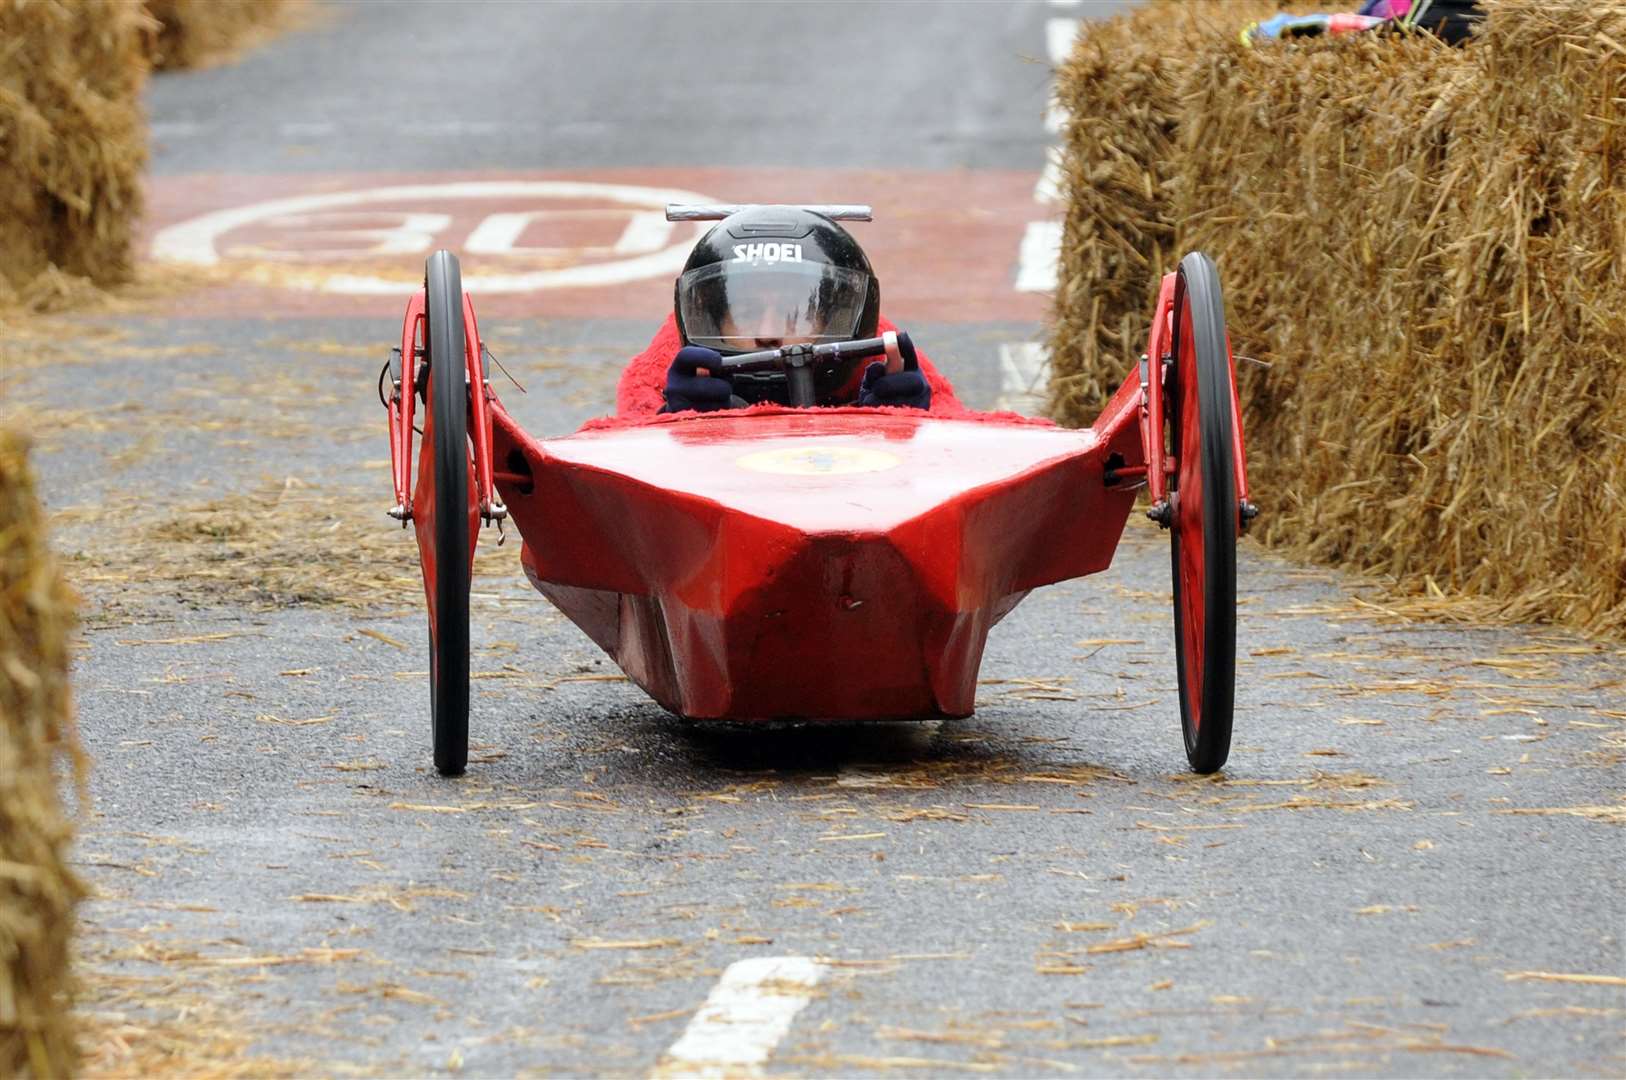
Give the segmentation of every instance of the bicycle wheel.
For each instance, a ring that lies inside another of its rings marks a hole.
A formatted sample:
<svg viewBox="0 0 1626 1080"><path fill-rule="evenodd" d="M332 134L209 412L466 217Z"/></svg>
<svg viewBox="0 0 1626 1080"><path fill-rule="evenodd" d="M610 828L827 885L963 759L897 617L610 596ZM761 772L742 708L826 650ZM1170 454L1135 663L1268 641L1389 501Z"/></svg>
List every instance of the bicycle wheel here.
<svg viewBox="0 0 1626 1080"><path fill-rule="evenodd" d="M441 775L454 776L465 772L468 751L471 554L471 471L462 294L459 263L449 251L437 251L426 266L426 320L424 339L428 362L428 423L424 431L431 457L429 468L420 470L420 484L429 481L427 522L420 520L420 531L427 529L433 560L425 560L426 590L430 607L430 689L434 763Z"/></svg>
<svg viewBox="0 0 1626 1080"><path fill-rule="evenodd" d="M1165 400L1170 443L1177 467L1170 479L1173 596L1180 711L1185 748L1192 770L1208 774L1221 768L1228 758L1233 724L1236 632L1236 556L1239 521L1232 449L1231 374L1227 348L1223 299L1217 270L1210 258L1196 251L1182 259L1175 287L1171 385Z"/></svg>

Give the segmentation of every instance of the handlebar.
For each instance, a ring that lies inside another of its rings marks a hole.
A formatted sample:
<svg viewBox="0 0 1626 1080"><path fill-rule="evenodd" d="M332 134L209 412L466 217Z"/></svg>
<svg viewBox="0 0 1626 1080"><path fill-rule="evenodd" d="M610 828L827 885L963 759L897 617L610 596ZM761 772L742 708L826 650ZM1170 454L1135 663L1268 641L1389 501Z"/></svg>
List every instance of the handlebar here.
<svg viewBox="0 0 1626 1080"><path fill-rule="evenodd" d="M721 220L737 212L764 204L694 205L668 203L665 212L666 220L672 222ZM798 209L811 211L833 220L872 221L873 217L872 207L862 204L837 204L779 207L783 209Z"/></svg>
<svg viewBox="0 0 1626 1080"><path fill-rule="evenodd" d="M795 344L773 349L724 357L718 366L720 373L785 371L789 387L789 402L794 407L808 407L816 403L812 368L818 361L835 358L858 358L886 355L889 374L905 369L904 346L908 344L907 335L902 335L902 346L898 332L888 331L875 338L823 344Z"/></svg>

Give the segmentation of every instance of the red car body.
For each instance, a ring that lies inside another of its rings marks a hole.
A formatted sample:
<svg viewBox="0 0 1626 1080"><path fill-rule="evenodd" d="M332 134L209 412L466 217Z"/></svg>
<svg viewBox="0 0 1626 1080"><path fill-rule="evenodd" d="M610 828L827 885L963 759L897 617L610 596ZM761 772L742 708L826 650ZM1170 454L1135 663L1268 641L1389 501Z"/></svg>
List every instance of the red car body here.
<svg viewBox="0 0 1626 1080"><path fill-rule="evenodd" d="M865 719L969 715L973 708L977 673L989 629L1035 587L1102 570L1108 565L1135 496L1102 483L1109 456L1134 453L1139 438L1132 409L1105 427L1072 432L1011 417L941 417L902 409L753 409L742 413L690 414L541 441L528 436L500 406L492 410L495 460L524 468L498 473L499 490L524 540L522 560L529 579L662 705L686 717L742 719Z"/></svg>

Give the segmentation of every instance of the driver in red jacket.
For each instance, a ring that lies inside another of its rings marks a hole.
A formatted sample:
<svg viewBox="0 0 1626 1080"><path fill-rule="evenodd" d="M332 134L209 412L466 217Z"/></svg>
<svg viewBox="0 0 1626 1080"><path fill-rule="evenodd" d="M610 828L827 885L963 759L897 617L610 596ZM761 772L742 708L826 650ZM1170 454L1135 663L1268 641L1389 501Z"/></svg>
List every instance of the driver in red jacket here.
<svg viewBox="0 0 1626 1080"><path fill-rule="evenodd" d="M827 343L875 337L879 331L879 285L867 258L853 237L833 220L809 209L780 206L747 207L721 220L698 241L675 285L675 323L682 342L668 369L661 412L710 411L765 402L788 404L788 384L783 373L723 375L717 365L722 357L801 343ZM899 335L904 370L888 373L885 362L848 358L830 360L813 369L817 404L930 408L932 391L908 337Z"/></svg>

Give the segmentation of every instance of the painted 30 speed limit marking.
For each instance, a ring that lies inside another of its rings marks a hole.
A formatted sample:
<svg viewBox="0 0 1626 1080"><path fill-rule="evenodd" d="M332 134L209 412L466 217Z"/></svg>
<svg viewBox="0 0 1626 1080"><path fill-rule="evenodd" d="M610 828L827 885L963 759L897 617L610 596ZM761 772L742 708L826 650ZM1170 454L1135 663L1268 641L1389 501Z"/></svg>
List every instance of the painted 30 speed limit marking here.
<svg viewBox="0 0 1626 1080"><path fill-rule="evenodd" d="M479 260L465 260L464 287L484 293L525 293L557 288L617 285L677 274L706 223L669 223L664 216L665 204L716 202L704 194L680 189L561 180L495 180L403 185L298 195L219 210L165 227L154 236L151 255L159 261L200 266L234 265L250 280L329 293L355 295L406 294L419 286L422 256L438 247L449 247Z"/></svg>
<svg viewBox="0 0 1626 1080"><path fill-rule="evenodd" d="M1016 251L1033 208L1034 172L986 170L916 171L904 169L636 168L525 174L478 173L186 174L154 176L147 193L151 256L159 265L202 268L211 290L206 301L177 305L174 315L399 315L399 300L421 285L426 255L447 248L461 259L464 283L482 313L500 317L658 320L671 310L673 282L708 222L665 222L667 203L864 202L875 206L875 221L852 226L881 279L884 309L893 320L953 322L1028 322L1044 317L1050 297L1017 289ZM795 243L753 253L763 262L796 260Z"/></svg>

